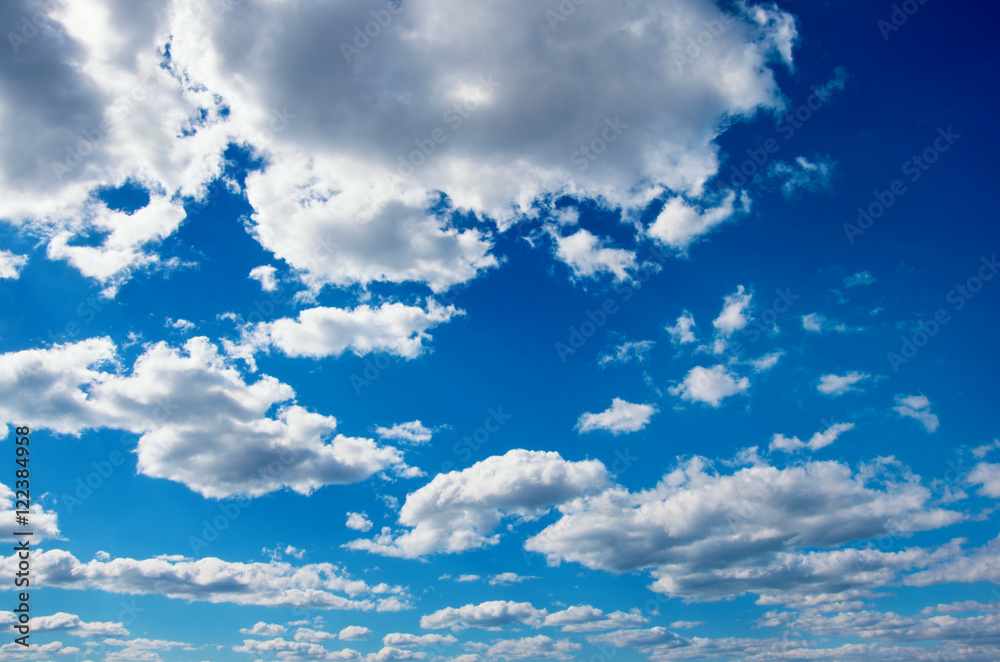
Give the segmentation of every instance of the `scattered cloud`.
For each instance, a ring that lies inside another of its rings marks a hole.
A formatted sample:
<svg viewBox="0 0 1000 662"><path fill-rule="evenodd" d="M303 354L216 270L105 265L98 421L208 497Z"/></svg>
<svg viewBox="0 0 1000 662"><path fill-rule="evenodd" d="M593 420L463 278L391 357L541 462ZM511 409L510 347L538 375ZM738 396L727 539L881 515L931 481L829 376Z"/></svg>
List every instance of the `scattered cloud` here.
<svg viewBox="0 0 1000 662"><path fill-rule="evenodd" d="M817 389L820 393L836 396L841 395L847 392L856 390L855 385L870 378L870 375L856 371L852 371L844 375L840 376L833 374L823 375L820 379Z"/></svg>
<svg viewBox="0 0 1000 662"><path fill-rule="evenodd" d="M581 434L597 430L605 430L615 435L623 433L635 432L645 427L656 410L654 406L647 404L634 404L615 397L610 408L600 413L583 413L576 424L576 428Z"/></svg>
<svg viewBox="0 0 1000 662"><path fill-rule="evenodd" d="M939 426L939 420L937 416L930 411L931 403L924 395L914 395L908 396L898 395L895 397L896 405L893 409L902 416L912 418L920 422L928 432L934 432Z"/></svg>
<svg viewBox="0 0 1000 662"><path fill-rule="evenodd" d="M711 368L697 366L691 369L680 384L670 388L670 393L690 402L701 402L717 408L725 398L742 393L748 390L750 383L746 377L740 377L732 373L724 365L718 365Z"/></svg>

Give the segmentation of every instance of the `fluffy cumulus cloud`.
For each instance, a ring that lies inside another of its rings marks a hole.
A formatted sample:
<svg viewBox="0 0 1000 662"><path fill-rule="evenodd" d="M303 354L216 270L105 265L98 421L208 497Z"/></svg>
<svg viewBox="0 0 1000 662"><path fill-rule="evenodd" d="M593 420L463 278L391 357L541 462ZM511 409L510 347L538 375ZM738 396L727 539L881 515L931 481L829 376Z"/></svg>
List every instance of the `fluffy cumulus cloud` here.
<svg viewBox="0 0 1000 662"><path fill-rule="evenodd" d="M393 440L416 445L429 443L433 436L434 430L425 426L420 420L416 420L397 424L387 428L380 426L376 428L376 433L380 438Z"/></svg>
<svg viewBox="0 0 1000 662"><path fill-rule="evenodd" d="M13 253L7 250L0 250L0 279L18 279L21 270L27 262L27 256L19 255Z"/></svg>
<svg viewBox="0 0 1000 662"><path fill-rule="evenodd" d="M967 482L973 485L979 485L980 487L978 491L980 495L995 498L1000 498L1000 465L986 462L980 462L973 467L966 477Z"/></svg>
<svg viewBox="0 0 1000 662"><path fill-rule="evenodd" d="M491 629L497 629L504 626L519 625L538 627L542 625L547 614L546 609L539 610L527 602L490 601L479 604L468 604L458 608L448 607L424 616L420 619L420 626L425 629L440 629L449 628L457 630L473 627Z"/></svg>
<svg viewBox="0 0 1000 662"><path fill-rule="evenodd" d="M399 513L399 523L409 529L395 536L387 526L376 538L351 541L347 547L391 556L414 557L441 552L460 552L496 544L500 535L491 533L507 515L527 519L546 513L549 508L585 494L597 492L608 484L608 474L604 464L595 460L574 462L565 460L558 453L515 449L501 456L492 456L460 471L438 474L430 483L408 495Z"/></svg>
<svg viewBox="0 0 1000 662"><path fill-rule="evenodd" d="M250 628L240 628L239 633L254 636L266 636L271 637L285 633L287 628L279 624L271 624L261 621Z"/></svg>
<svg viewBox="0 0 1000 662"><path fill-rule="evenodd" d="M870 378L869 374L852 371L844 375L828 374L821 377L816 389L821 393L835 396L843 394L856 389L857 384Z"/></svg>
<svg viewBox="0 0 1000 662"><path fill-rule="evenodd" d="M0 385L0 416L7 421L23 420L28 413L56 432L76 434L88 429L117 428L141 435L137 447L138 469L146 475L176 481L205 496L218 498L236 495L258 496L284 487L306 495L323 485L355 483L387 468L411 476L417 472L406 466L398 448L377 445L373 440L336 434L337 419L314 413L290 402L296 397L292 388L267 375L249 384L206 338L189 339L181 350L160 342L147 348L135 361L129 374L113 371L117 360L115 344L105 338L0 355L0 369L12 377Z"/></svg>
<svg viewBox="0 0 1000 662"><path fill-rule="evenodd" d="M509 660L529 660L546 659L569 660L575 659L578 652L582 649L582 645L565 639L556 640L544 635L510 640L502 640L491 645L486 654L494 658Z"/></svg>
<svg viewBox="0 0 1000 662"><path fill-rule="evenodd" d="M385 646L400 647L409 647L432 646L458 642L456 637L452 635L429 634L420 636L406 633L389 633L383 637L383 643Z"/></svg>
<svg viewBox="0 0 1000 662"><path fill-rule="evenodd" d="M670 393L683 399L693 402L701 402L717 408L725 398L745 392L750 388L749 378L737 376L722 365L717 365L711 368L697 366L691 369L680 383L670 388Z"/></svg>
<svg viewBox="0 0 1000 662"><path fill-rule="evenodd" d="M597 413L584 413L577 421L576 428L581 434L597 430L605 430L615 435L623 433L633 432L643 429L657 409L653 406L648 404L633 404L619 398L614 398L611 405L607 410Z"/></svg>
<svg viewBox="0 0 1000 662"><path fill-rule="evenodd" d="M648 567L656 578L652 588L667 595L695 599L711 599L753 592L786 602L795 594L836 594L892 582L898 572L927 563L933 555L917 548L887 554L875 549L842 549L846 543L939 528L961 520L962 514L929 505L933 494L916 479L888 462L864 467L856 473L839 462L812 462L780 469L757 460L731 474L717 474L698 456L678 465L653 488L634 493L616 485L596 495L578 497L559 506L560 519L526 541L526 549L544 554L550 564L573 561L589 568L624 572Z"/></svg>
<svg viewBox="0 0 1000 662"><path fill-rule="evenodd" d="M453 316L464 314L453 306L444 307L431 300L426 309L399 303L385 303L377 307L362 305L352 309L325 307L312 308L301 311L296 319L284 318L269 322L262 322L246 330L246 343L255 348L266 349L273 347L288 356L315 358L338 356L349 350L359 356L377 352L383 352L406 358L418 357L425 349L424 343L430 338L428 331L438 325L449 321Z"/></svg>
<svg viewBox="0 0 1000 662"><path fill-rule="evenodd" d="M164 556L146 559L116 558L106 561L82 562L68 552L60 550L34 552L32 569L43 586L75 590L96 590L112 593L139 595L156 594L179 600L259 606L368 611L378 608L380 602L402 594L402 588L382 585L370 586L363 581L350 578L338 566L328 563L294 566L283 562L255 563L226 562L217 558L188 559L176 556ZM250 629L264 635L280 626L259 623ZM11 557L0 562L4 570L14 573L17 558Z"/></svg>
<svg viewBox="0 0 1000 662"><path fill-rule="evenodd" d="M923 395L912 395L908 396L898 395L895 397L896 405L894 409L900 416L915 419L923 425L927 432L934 432L939 426L939 417L930 411L931 404L928 398Z"/></svg>
<svg viewBox="0 0 1000 662"><path fill-rule="evenodd" d="M666 328L674 344L686 344L696 342L696 336L693 330L696 325L694 317L691 313L685 311L682 315L678 317L674 325Z"/></svg>
<svg viewBox="0 0 1000 662"><path fill-rule="evenodd" d="M748 322L747 313L752 301L752 294L746 292L741 284L735 293L728 295L724 298L723 310L713 322L713 326L721 336L727 337L746 326Z"/></svg>
<svg viewBox="0 0 1000 662"><path fill-rule="evenodd" d="M364 532L370 530L373 526L371 521L367 517L365 513L348 512L347 515L346 526L350 529Z"/></svg>
<svg viewBox="0 0 1000 662"><path fill-rule="evenodd" d="M548 194L565 193L629 210L642 208L667 189L674 193L648 232L658 240L681 249L749 204L731 191L705 192L705 184L719 169L715 139L726 124L783 105L772 68L790 66L796 31L792 18L771 5L739 5L711 46L688 66L677 66L674 53L721 13L709 0L577 6L571 20L553 22L547 7L525 0L495 5L419 0L395 8L371 45L354 43L358 28L373 20L369 8L344 2L292 4L250 0L234 5L168 0L127 7L109 0L50 5L44 30L2 54L32 75L3 77L10 103L0 106L7 130L0 145L0 216L44 235L50 257L64 259L107 286L108 295L137 269L170 263L157 255L158 244L184 221L183 202L207 196L207 185L223 173L226 146L240 144L265 157L267 165L246 180L252 236L311 285L415 281L439 292L497 265L491 227L457 226L434 207L443 191L452 206L507 224ZM131 216L105 207L93 193L128 182L150 191L150 202ZM5 5L1 23L11 26L38 10L32 0L16 0ZM76 242L97 230L105 236L96 247Z"/></svg>
<svg viewBox="0 0 1000 662"><path fill-rule="evenodd" d="M781 434L775 434L770 443L771 450L780 450L786 452L792 452L803 449L818 450L834 443L841 433L851 430L855 427L853 423L845 423L841 424L835 424L822 431L817 432L807 441L803 441L796 437L788 438Z"/></svg>
<svg viewBox="0 0 1000 662"><path fill-rule="evenodd" d="M618 611L607 614L602 610L589 605L577 605L550 614L545 618L544 625L561 628L563 632L590 632L645 625L648 621L637 609L627 612Z"/></svg>
<svg viewBox="0 0 1000 662"><path fill-rule="evenodd" d="M46 509L36 500L30 504L28 517L31 523L31 530L34 534L32 540L38 542L47 539L61 539L57 513ZM16 495L15 490L0 482L0 528L0 542L19 540L20 536L14 536L12 532L21 530L16 524L16 510L21 509L16 506Z"/></svg>
<svg viewBox="0 0 1000 662"><path fill-rule="evenodd" d="M618 281L629 280L629 272L636 268L636 257L631 251L607 246L605 241L584 229L579 229L571 235L563 236L556 232L552 235L555 243L555 256L569 267L575 278L594 278L609 272Z"/></svg>

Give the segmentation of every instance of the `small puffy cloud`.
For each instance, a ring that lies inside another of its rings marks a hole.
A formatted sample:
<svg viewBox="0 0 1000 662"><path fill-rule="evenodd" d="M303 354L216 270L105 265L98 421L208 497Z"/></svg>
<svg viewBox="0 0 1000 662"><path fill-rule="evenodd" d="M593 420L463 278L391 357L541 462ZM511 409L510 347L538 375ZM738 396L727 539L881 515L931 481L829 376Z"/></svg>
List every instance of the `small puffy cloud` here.
<svg viewBox="0 0 1000 662"><path fill-rule="evenodd" d="M461 583L465 583L477 581L480 579L480 576L475 574L462 574L455 579L455 581Z"/></svg>
<svg viewBox="0 0 1000 662"><path fill-rule="evenodd" d="M840 376L834 374L822 375L816 389L823 394L836 396L841 395L849 391L856 390L855 385L870 378L870 375L856 371L852 371L844 375Z"/></svg>
<svg viewBox="0 0 1000 662"><path fill-rule="evenodd" d="M581 228L571 235L565 237L554 232L554 239L556 246L555 257L570 267L574 278L595 278L605 273L611 273L617 282L629 280L629 271L636 269L636 257L632 251L607 246L607 241L600 238Z"/></svg>
<svg viewBox="0 0 1000 662"><path fill-rule="evenodd" d="M834 443L841 433L852 430L855 426L852 422L833 425L822 431L817 432L807 441L802 441L797 437L788 438L780 434L775 434L770 443L770 449L791 452L807 448L811 450L818 450Z"/></svg>
<svg viewBox="0 0 1000 662"><path fill-rule="evenodd" d="M609 365L627 364L633 362L643 363L648 357L650 352L655 344L655 341L631 341L622 343L608 349L599 357L598 362L601 367Z"/></svg>
<svg viewBox="0 0 1000 662"><path fill-rule="evenodd" d="M588 641L592 643L609 643L618 648L643 648L657 645L682 643L684 639L661 626L644 629L619 630L614 632L588 637Z"/></svg>
<svg viewBox="0 0 1000 662"><path fill-rule="evenodd" d="M966 480L969 484L981 486L978 492L981 496L985 496L993 498L1000 498L1000 465L991 463L980 462L967 474Z"/></svg>
<svg viewBox="0 0 1000 662"><path fill-rule="evenodd" d="M337 635L332 633L327 632L320 630L316 630L304 627L300 627L295 631L294 640L297 642L305 642L316 643L333 640L337 639Z"/></svg>
<svg viewBox="0 0 1000 662"><path fill-rule="evenodd" d="M829 332L844 333L852 330L842 323L832 321L820 314L816 313L811 313L802 316L802 325L804 330L815 333L822 333Z"/></svg>
<svg viewBox="0 0 1000 662"><path fill-rule="evenodd" d="M785 353L782 351L776 351L762 356L756 359L749 361L749 363L757 373L764 372L774 367Z"/></svg>
<svg viewBox="0 0 1000 662"><path fill-rule="evenodd" d="M583 413L575 426L581 434L597 430L606 430L616 435L622 433L634 432L643 429L648 423L651 417L657 411L654 406L647 404L634 404L615 397L610 408L600 413Z"/></svg>
<svg viewBox="0 0 1000 662"><path fill-rule="evenodd" d="M923 424L927 432L933 432L939 427L939 420L937 416L930 411L931 403L924 395L914 395L908 396L898 395L895 397L896 405L893 409L902 416L912 418Z"/></svg>
<svg viewBox="0 0 1000 662"><path fill-rule="evenodd" d="M174 329L186 333L191 331L195 328L195 324L185 319L173 319L168 317L165 322L165 327Z"/></svg>
<svg viewBox="0 0 1000 662"><path fill-rule="evenodd" d="M371 630L367 627L351 625L343 628L338 634L339 639L346 641L358 641L367 639L371 632Z"/></svg>
<svg viewBox="0 0 1000 662"><path fill-rule="evenodd" d="M530 579L537 579L537 577L529 576L522 576L512 572L504 572L489 577L488 582L490 586L501 585L510 585L520 583Z"/></svg>
<svg viewBox="0 0 1000 662"><path fill-rule="evenodd" d="M18 279L21 270L28 261L27 256L19 255L7 250L0 250L0 279Z"/></svg>
<svg viewBox="0 0 1000 662"><path fill-rule="evenodd" d="M250 628L242 628L238 631L242 634L254 636L262 636L273 637L285 633L287 628L279 624L271 624L261 621Z"/></svg>
<svg viewBox="0 0 1000 662"><path fill-rule="evenodd" d="M680 384L669 389L671 394L692 402L702 402L714 407L718 407L723 399L745 392L750 386L749 379L733 374L724 365L718 365L711 368L697 366L691 369Z"/></svg>
<svg viewBox="0 0 1000 662"><path fill-rule="evenodd" d="M52 539L61 539L57 513L46 509L40 504L38 499L33 499L30 505L29 514L34 542ZM12 532L22 530L16 526L16 492L4 484L0 482L0 542L12 542L21 538L18 536L14 536ZM10 450L11 456L14 452Z"/></svg>
<svg viewBox="0 0 1000 662"><path fill-rule="evenodd" d="M504 626L521 625L536 627L541 626L547 614L546 610L535 609L529 602L489 601L479 604L470 604L457 608L447 607L420 618L420 626L425 629L439 629L448 628L459 630L471 627L489 629L497 629Z"/></svg>
<svg viewBox="0 0 1000 662"><path fill-rule="evenodd" d="M791 163L780 161L773 162L768 169L768 176L779 181L783 195L787 198L793 197L799 190L812 191L826 190L831 188L835 163L827 157L816 157L811 161L805 157L799 156Z"/></svg>
<svg viewBox="0 0 1000 662"><path fill-rule="evenodd" d="M696 337L693 330L696 324L693 315L685 310L682 315L676 319L675 326L665 327L670 335L672 343L677 344L686 344L696 342Z"/></svg>
<svg viewBox="0 0 1000 662"><path fill-rule="evenodd" d="M383 352L410 359L418 356L425 351L424 343L430 339L429 330L463 313L452 306L445 307L431 300L426 309L397 303L384 303L377 307L362 305L352 309L321 307L302 310L296 319L286 318L260 323L246 330L245 342L255 348L264 349L275 347L287 356L317 358L341 355L348 350L359 356L377 352Z"/></svg>
<svg viewBox="0 0 1000 662"><path fill-rule="evenodd" d="M690 245L726 221L741 213L749 211L750 201L745 192L741 195L738 207L736 192L728 191L716 206L703 208L689 203L681 196L671 197L663 207L653 224L647 230L647 234L656 241L682 252L686 252Z"/></svg>
<svg viewBox="0 0 1000 662"><path fill-rule="evenodd" d="M851 288L870 285L876 282L876 278L868 271L860 271L845 277L843 282L844 288Z"/></svg>
<svg viewBox="0 0 1000 662"><path fill-rule="evenodd" d="M722 337L728 337L745 326L748 321L746 313L752 303L752 294L746 294L741 284L735 293L728 295L724 298L723 309L720 314L713 322L713 326Z"/></svg>
<svg viewBox="0 0 1000 662"><path fill-rule="evenodd" d="M366 513L348 512L347 515L346 526L350 529L364 532L370 530L374 524L367 518Z"/></svg>
<svg viewBox="0 0 1000 662"><path fill-rule="evenodd" d="M394 536L387 526L374 538L351 541L346 547L391 556L412 558L434 553L455 553L497 544L500 535L490 534L506 516L530 519L565 501L602 489L609 481L607 470L601 462L594 460L575 462L564 460L558 453L514 449L501 456L491 456L463 470L439 474L427 485L408 495L400 511L398 522L409 529Z"/></svg>
<svg viewBox="0 0 1000 662"><path fill-rule="evenodd" d="M429 634L420 636L406 633L391 633L383 636L383 642L384 646L407 647L432 646L446 644L457 643L458 639L452 635Z"/></svg>
<svg viewBox="0 0 1000 662"><path fill-rule="evenodd" d="M703 621L688 621L682 620L670 623L668 627L672 630L679 629L691 629L699 627L705 624Z"/></svg>
<svg viewBox="0 0 1000 662"><path fill-rule="evenodd" d="M258 281L263 291L270 292L276 291L278 287L276 276L277 270L274 266L268 265L263 265L253 268L249 273L249 278Z"/></svg>
<svg viewBox="0 0 1000 662"><path fill-rule="evenodd" d="M406 422L397 424L390 427L376 427L376 433L380 438L394 440L414 445L426 444L431 440L435 429L425 427L420 420Z"/></svg>

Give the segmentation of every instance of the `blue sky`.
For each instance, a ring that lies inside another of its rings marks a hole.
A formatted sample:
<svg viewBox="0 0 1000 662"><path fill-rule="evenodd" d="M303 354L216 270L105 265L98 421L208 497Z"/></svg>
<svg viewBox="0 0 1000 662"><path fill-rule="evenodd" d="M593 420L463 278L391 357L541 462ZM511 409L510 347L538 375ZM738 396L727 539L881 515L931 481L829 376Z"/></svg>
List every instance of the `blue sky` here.
<svg viewBox="0 0 1000 662"><path fill-rule="evenodd" d="M3 558L2 659L157 662L460 660L994 660L1000 657L996 508L1000 492L1000 422L996 413L997 238L990 195L996 170L994 8L911 0L898 3L529 2L346 2L13 1L0 8L0 115L0 433L0 541L14 545L17 426L31 427L31 647L15 643L15 555Z"/></svg>

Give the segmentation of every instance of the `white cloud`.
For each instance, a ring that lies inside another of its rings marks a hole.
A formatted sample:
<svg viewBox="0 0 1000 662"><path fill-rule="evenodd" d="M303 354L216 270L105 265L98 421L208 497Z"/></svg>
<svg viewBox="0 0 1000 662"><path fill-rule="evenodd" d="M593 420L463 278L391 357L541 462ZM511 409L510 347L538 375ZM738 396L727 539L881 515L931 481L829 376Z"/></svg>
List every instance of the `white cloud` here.
<svg viewBox="0 0 1000 662"><path fill-rule="evenodd" d="M592 643L609 643L618 648L643 648L659 644L680 643L684 639L661 626L651 628L645 629L619 630L614 632L588 637L588 641Z"/></svg>
<svg viewBox="0 0 1000 662"><path fill-rule="evenodd" d="M61 539L57 513L43 507L37 498L31 501L28 517L31 525L29 530L33 532L32 542L38 542L49 539ZM22 536L14 536L12 532L24 530L16 525L17 510L14 490L0 482L0 542L4 542L20 540ZM11 456L14 456L14 450L9 450Z"/></svg>
<svg viewBox="0 0 1000 662"><path fill-rule="evenodd" d="M671 596L695 600L710 600L753 592L786 602L799 594L834 594L894 582L898 572L926 563L934 557L919 549L885 553L876 550L838 549L849 542L935 529L963 520L962 514L931 506L932 493L916 477L888 462L864 466L856 473L845 464L834 462L809 462L780 469L762 463L758 458L729 474L717 474L702 457L680 463L653 488L633 493L616 485L597 495L580 497L558 506L561 518L525 542L526 550L543 553L549 563L574 562L589 568L623 572L649 568L657 579L650 588Z"/></svg>
<svg viewBox="0 0 1000 662"><path fill-rule="evenodd" d="M295 642L302 642L317 643L325 641L335 640L339 637L335 634L319 630L315 630L303 627L298 627L294 635ZM253 633L244 633L248 635Z"/></svg>
<svg viewBox="0 0 1000 662"><path fill-rule="evenodd" d="M242 634L257 636L264 636L273 637L286 632L287 628L279 624L270 624L260 621L251 628L242 628L238 631Z"/></svg>
<svg viewBox="0 0 1000 662"><path fill-rule="evenodd" d="M505 572L490 576L488 582L490 586L501 585L510 585L520 583L530 579L537 579L537 577L529 576L522 576L512 572Z"/></svg>
<svg viewBox="0 0 1000 662"><path fill-rule="evenodd" d="M277 270L274 266L268 265L262 265L252 269L249 273L249 278L258 281L263 291L270 292L276 291L278 287L276 277Z"/></svg>
<svg viewBox="0 0 1000 662"><path fill-rule="evenodd" d="M745 377L740 377L731 373L724 365L718 365L711 368L697 366L691 369L680 384L669 389L671 394L692 402L702 402L714 407L718 407L724 398L745 392L750 386L749 380Z"/></svg>
<svg viewBox="0 0 1000 662"><path fill-rule="evenodd" d="M480 576L475 574L462 574L455 579L455 581L461 583L465 583L477 581L480 579Z"/></svg>
<svg viewBox="0 0 1000 662"><path fill-rule="evenodd" d="M844 375L840 376L834 374L822 375L816 389L821 393L834 396L841 395L849 391L857 390L854 385L870 378L869 374L852 371Z"/></svg>
<svg viewBox="0 0 1000 662"><path fill-rule="evenodd" d="M399 523L410 529L394 536L387 526L375 539L351 541L347 547L386 555L411 558L438 552L460 552L496 544L500 536L490 534L506 516L528 519L546 512L548 508L584 494L596 492L608 483L607 470L601 462L594 460L574 462L564 460L558 453L515 449L501 456L491 456L466 469L437 475L430 483L408 495L399 513Z"/></svg>
<svg viewBox="0 0 1000 662"><path fill-rule="evenodd" d="M182 332L187 333L191 331L195 328L195 324L186 319L173 319L168 317L165 322L165 326Z"/></svg>
<svg viewBox="0 0 1000 662"><path fill-rule="evenodd" d="M893 409L902 416L912 418L923 424L927 432L933 432L939 427L939 420L937 416L930 411L931 403L924 395L914 395L908 396L898 395L895 397L896 405Z"/></svg>
<svg viewBox="0 0 1000 662"><path fill-rule="evenodd" d="M339 639L346 641L357 641L367 639L371 632L369 628L355 625L343 627L338 634Z"/></svg>
<svg viewBox="0 0 1000 662"><path fill-rule="evenodd" d="M401 633L391 633L383 636L383 645L388 646L400 647L429 646L455 643L459 640L452 635L429 634L420 636L411 634Z"/></svg>
<svg viewBox="0 0 1000 662"><path fill-rule="evenodd" d="M552 627L560 627L563 632L588 632L644 625L649 622L636 608L628 613L620 611L606 614L601 610L589 605L577 605L550 614L545 618L544 625Z"/></svg>
<svg viewBox="0 0 1000 662"><path fill-rule="evenodd" d="M415 420L407 422L400 423L388 428L384 427L376 427L376 433L380 438L400 441L415 445L427 444L431 440L435 430L424 426L420 420Z"/></svg>
<svg viewBox="0 0 1000 662"><path fill-rule="evenodd" d="M220 498L241 494L257 496L285 488L307 495L323 485L355 483L387 468L410 477L417 471L405 465L398 448L377 445L373 440L334 434L338 421L289 403L296 396L292 388L267 375L249 384L205 337L188 339L181 351L162 342L148 347L136 360L129 374L103 370L117 361L115 344L105 338L0 355L2 373L18 377L0 383L0 420L23 420L29 412L51 430L75 435L87 429L114 428L140 434L136 452L139 471L148 476L176 481L207 497Z"/></svg>
<svg viewBox="0 0 1000 662"><path fill-rule="evenodd" d="M609 365L613 365L626 364L634 361L640 363L644 362L648 357L655 343L654 341L628 341L610 348L600 355L597 363L602 367Z"/></svg>
<svg viewBox="0 0 1000 662"><path fill-rule="evenodd" d="M793 197L799 190L814 191L831 189L832 179L835 163L827 157L818 156L811 161L805 157L799 156L791 163L780 161L773 162L768 169L768 177L779 180L782 192L785 197Z"/></svg>
<svg viewBox="0 0 1000 662"><path fill-rule="evenodd" d="M574 278L595 278L604 273L613 274L616 281L626 281L630 279L629 272L636 268L636 258L634 253L628 250L608 247L606 241L581 228L569 236L563 236L554 231L552 235L556 245L555 257L571 268Z"/></svg>
<svg viewBox="0 0 1000 662"><path fill-rule="evenodd" d="M376 308L364 304L353 309L320 307L302 310L296 319L286 318L260 323L246 331L246 342L252 346L263 349L274 346L288 356L316 358L339 355L349 350L359 356L380 351L406 358L415 358L425 351L424 343L430 339L429 330L448 321L454 316L465 314L452 306L445 307L431 300L425 309L400 303L385 303Z"/></svg>
<svg viewBox="0 0 1000 662"><path fill-rule="evenodd" d="M367 517L365 513L348 512L347 517L346 526L351 529L364 532L370 530L372 527L372 523Z"/></svg>
<svg viewBox="0 0 1000 662"><path fill-rule="evenodd" d="M735 293L725 296L723 309L720 314L713 322L713 326L722 337L729 337L735 332L745 327L748 321L746 313L751 305L753 295L744 293L744 288L741 284Z"/></svg>
<svg viewBox="0 0 1000 662"><path fill-rule="evenodd" d="M0 250L0 279L15 279L19 278L20 272L28 260L27 256L19 255L7 250Z"/></svg>
<svg viewBox="0 0 1000 662"><path fill-rule="evenodd" d="M546 610L535 609L529 602L489 601L477 605L468 604L458 608L448 607L421 617L420 626L425 629L439 629L448 628L459 630L472 627L490 629L497 629L504 626L521 625L536 627L541 626L547 614Z"/></svg>
<svg viewBox="0 0 1000 662"><path fill-rule="evenodd" d="M366 8L340 3L293 7L283 3L242 2L237 12L180 0L146 6L124 18L105 0L54 6L46 28L24 45L20 56L44 63L49 75L27 95L11 89L19 104L0 106L9 128L0 141L0 217L44 230L52 257L65 258L113 292L135 269L167 263L156 254L158 241L174 232L183 218L182 198L206 196L208 183L222 175L225 148L233 143L246 145L269 164L246 180L251 232L310 285L416 281L440 292L496 265L490 230L460 229L428 208L445 192L454 208L496 218L504 225L532 209L532 202L557 193L596 200L632 213L667 189L686 196L690 218L678 218L674 196L653 228L662 241L681 248L728 216L734 194L705 195L703 188L718 170L716 138L730 123L783 107L771 65L779 60L789 67L796 30L792 16L773 8L736 8L735 28L719 33L694 66L677 68L672 50L719 13L710 0L687 0L669 9L646 3L617 8L594 5L552 31L543 7L529 0L493 5L417 0L391 16L375 47L345 55L338 44L354 39L350 29L372 20ZM95 191L131 180L153 192L151 204L130 216L94 203ZM96 228L111 230L102 247L78 246L72 241ZM30 16L37 7L25 0L14 0L11 16ZM720 207L702 214L692 206L726 195ZM319 35L329 39L326 49L315 50Z"/></svg>
<svg viewBox="0 0 1000 662"><path fill-rule="evenodd" d="M693 315L685 310L682 315L678 317L674 326L666 328L671 337L671 341L675 344L685 344L697 341L693 329L696 325Z"/></svg>
<svg viewBox="0 0 1000 662"><path fill-rule="evenodd" d="M86 622L76 615L63 612L59 612L48 616L33 616L30 623L32 632L53 632L64 631L70 635L82 638L111 637L122 637L129 636L129 632L121 622Z"/></svg>
<svg viewBox="0 0 1000 662"><path fill-rule="evenodd" d="M832 424L825 430L817 432L807 441L803 442L797 437L788 438L780 434L775 434L772 438L770 445L770 450L780 450L786 452L792 452L803 449L818 450L830 445L844 432L851 430L855 427L853 423Z"/></svg>
<svg viewBox="0 0 1000 662"><path fill-rule="evenodd" d="M972 467L965 479L969 484L981 486L978 492L981 496L986 496L994 498L1000 498L1000 465L991 463L981 462Z"/></svg>
<svg viewBox="0 0 1000 662"><path fill-rule="evenodd" d="M867 286L873 284L877 279L868 271L861 271L845 277L843 283L845 288L852 288L860 286Z"/></svg>
<svg viewBox="0 0 1000 662"><path fill-rule="evenodd" d="M254 659L277 656L277 659L318 660L338 659L331 656L327 650L319 644L306 642L288 641L279 637L271 640L259 640L247 639L240 645L235 646L231 649L237 653L244 653L250 655ZM349 651L353 654L339 659L359 660L360 656L355 651Z"/></svg>
<svg viewBox="0 0 1000 662"><path fill-rule="evenodd" d="M570 660L575 659L575 653L583 649L581 645L565 639L561 640L554 640L544 635L513 640L502 640L491 645L487 651L487 655L494 658L502 658L506 660L525 660L548 659Z"/></svg>
<svg viewBox="0 0 1000 662"><path fill-rule="evenodd" d="M634 404L614 397L610 408L600 413L583 413L575 426L581 434L597 430L605 430L615 434L634 432L643 429L657 410L654 406L647 404Z"/></svg>
<svg viewBox="0 0 1000 662"><path fill-rule="evenodd" d="M775 366L784 354L784 351L776 351L762 356L748 362L753 367L754 371L759 373L769 370Z"/></svg>
<svg viewBox="0 0 1000 662"><path fill-rule="evenodd" d="M691 244L737 214L749 212L750 200L744 192L740 199L740 206L736 207L736 193L730 190L717 206L703 209L689 203L679 196L671 198L665 205L654 222L647 230L648 235L659 242L683 252L687 250Z"/></svg>
<svg viewBox="0 0 1000 662"><path fill-rule="evenodd" d="M32 553L32 571L46 587L76 590L96 590L111 593L141 595L155 594L179 600L261 606L370 611L377 608L379 599L374 587L345 575L338 566L328 563L295 566L282 562L256 563L229 562L210 557L195 560L174 556L145 559L115 558L106 562L94 560L84 564L67 551L45 550ZM17 560L15 556L0 561L5 572L13 573ZM391 592L400 593L400 587L388 587Z"/></svg>
<svg viewBox="0 0 1000 662"><path fill-rule="evenodd" d="M832 321L820 314L816 313L811 313L802 316L802 321L803 329L809 332L818 333L834 332L839 333L843 333L860 330L859 328L849 328L844 323Z"/></svg>

